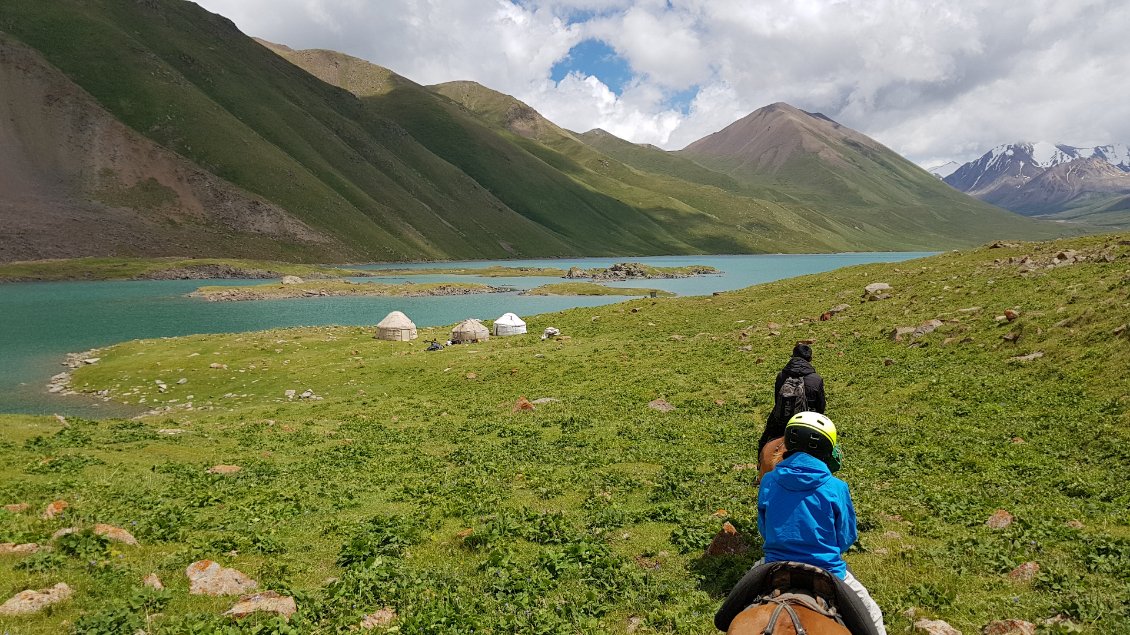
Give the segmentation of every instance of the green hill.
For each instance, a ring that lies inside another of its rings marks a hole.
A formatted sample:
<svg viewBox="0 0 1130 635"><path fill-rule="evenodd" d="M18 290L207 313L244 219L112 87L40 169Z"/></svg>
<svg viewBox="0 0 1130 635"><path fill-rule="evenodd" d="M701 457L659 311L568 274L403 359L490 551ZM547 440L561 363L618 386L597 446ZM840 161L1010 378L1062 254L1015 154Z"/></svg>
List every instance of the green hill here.
<svg viewBox="0 0 1130 635"><path fill-rule="evenodd" d="M3 189L0 208L18 221L17 241L0 249L1 259L96 255L244 256L296 260L379 260L888 249L931 249L972 244L988 237L1035 237L1062 234L1065 228L1009 215L951 192L910 183L920 177L892 152L875 156L869 143L837 145L839 162L863 166L844 180L801 155L786 167L794 173L816 174L815 180L766 179L724 169L728 159L686 149L684 158L641 146L638 151L564 131L515 99L466 81L426 89L382 67L332 52L294 50L249 39L228 20L182 0L59 0L51 2L0 1L3 33L36 50L90 105L62 112L71 127L81 128L92 108L103 109L130 129L117 137L141 135L171 153L169 169L154 172L142 152L127 153L109 168L98 143L76 149L70 136L40 134L54 126L22 122L51 102L50 90L35 104L12 99L0 133L16 135L24 152L0 166L0 185L19 181L45 157L71 156L70 186L52 194L53 221L43 223L43 206ZM227 214L216 217L208 196L223 188ZM105 241L98 226L115 228L119 236ZM0 72L20 63L0 55ZM41 172L38 177L48 191L54 174Z"/></svg>
<svg viewBox="0 0 1130 635"><path fill-rule="evenodd" d="M0 618L0 627L21 633L96 632L345 632L386 606L399 632L713 633L711 616L732 584L760 554L752 466L775 375L797 340L811 340L846 454L844 469L859 517L860 543L845 558L884 610L890 633L908 632L914 619L943 619L967 634L1006 617L1027 620L1047 633L1119 634L1130 630L1130 494L1119 476L1130 458L1130 237L1121 235L985 248L899 263L858 266L705 297L647 299L526 318L532 334L426 352L424 341L445 336L448 327L424 328L414 343L378 341L368 327L326 327L129 342L99 352L102 361L75 371L74 388L155 410L139 420L85 421L26 416L0 416L0 485L5 504L27 502L29 511L0 513L0 542L54 544L54 551L0 556L0 581L7 593L65 582L76 591L71 600L35 617ZM185 567L208 558L254 577L262 588L295 597L298 611L288 622L261 614L237 623L221 615L236 599L189 595ZM745 555L705 557L702 552L724 521L732 522L751 545ZM51 539L57 529L99 523L128 528L141 544L128 546L83 533ZM891 285L891 298L864 303L862 289L875 281ZM38 512L57 498L70 503L63 517L45 521ZM140 579L155 571L169 590L143 592ZM1000 509L1014 520L999 530L985 524ZM1009 575L1025 562L1039 566L1030 580ZM536 333L553 324L563 337L541 341ZM891 337L898 327L921 327L922 334ZM240 466L235 474L208 473L217 464ZM658 398L676 407L665 413L647 405ZM825 321L820 316L839 303L848 307Z"/></svg>

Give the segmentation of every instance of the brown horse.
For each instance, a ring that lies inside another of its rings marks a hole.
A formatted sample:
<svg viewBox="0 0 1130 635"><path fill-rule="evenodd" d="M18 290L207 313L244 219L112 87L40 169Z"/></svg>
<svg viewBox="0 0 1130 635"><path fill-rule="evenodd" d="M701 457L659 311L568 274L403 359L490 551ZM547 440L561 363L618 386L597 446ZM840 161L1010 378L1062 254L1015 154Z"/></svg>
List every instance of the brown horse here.
<svg viewBox="0 0 1130 635"><path fill-rule="evenodd" d="M767 442L760 452L758 463L758 482L769 472L773 470L782 459L785 452L784 437L778 437Z"/></svg>
<svg viewBox="0 0 1130 635"><path fill-rule="evenodd" d="M778 603L770 602L750 606L736 616L727 631L727 635L797 635L802 632L812 635L852 635L849 630L834 620L802 605L788 604L779 607ZM804 631L797 629L798 624Z"/></svg>

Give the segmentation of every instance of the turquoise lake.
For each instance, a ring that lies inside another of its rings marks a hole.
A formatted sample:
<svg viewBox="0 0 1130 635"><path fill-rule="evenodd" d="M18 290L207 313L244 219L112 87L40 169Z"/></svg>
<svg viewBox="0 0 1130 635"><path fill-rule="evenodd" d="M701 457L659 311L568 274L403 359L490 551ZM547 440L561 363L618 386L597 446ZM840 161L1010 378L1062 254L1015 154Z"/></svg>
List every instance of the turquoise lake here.
<svg viewBox="0 0 1130 635"><path fill-rule="evenodd" d="M209 302L184 295L206 284L245 285L255 281L235 280L203 281L128 281L17 283L0 285L0 413L66 414L90 417L129 415L136 411L82 397L63 397L45 392L49 377L66 369L60 365L66 354L133 339L212 333L242 332L281 327L324 325L374 325L392 310L402 310L419 326L449 325L468 317L493 319L508 311L524 317L581 306L594 306L623 301L623 296L577 297L520 296L517 291L509 293L443 297L400 298L382 297L336 297L237 302ZM801 255L679 256L636 258L579 258L575 259L368 265L366 269L396 268L517 266L530 267L604 267L627 260L659 266L709 265L721 270L722 274L682 279L631 281L609 285L660 288L681 295L701 295L863 263L895 262L930 254L901 252ZM522 290L562 280L542 277L492 278L429 275L379 278L383 281L472 281Z"/></svg>

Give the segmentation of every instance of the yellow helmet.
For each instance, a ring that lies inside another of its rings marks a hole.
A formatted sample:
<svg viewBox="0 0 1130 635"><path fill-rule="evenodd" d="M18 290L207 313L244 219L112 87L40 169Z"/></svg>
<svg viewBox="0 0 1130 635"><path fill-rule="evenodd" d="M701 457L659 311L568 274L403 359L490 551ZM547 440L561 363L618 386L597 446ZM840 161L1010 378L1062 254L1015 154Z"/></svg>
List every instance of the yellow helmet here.
<svg viewBox="0 0 1130 635"><path fill-rule="evenodd" d="M828 440L833 447L837 444L837 434L835 425L829 418L820 413L809 411L803 411L793 415L786 425L786 439L790 428L801 427L815 431Z"/></svg>

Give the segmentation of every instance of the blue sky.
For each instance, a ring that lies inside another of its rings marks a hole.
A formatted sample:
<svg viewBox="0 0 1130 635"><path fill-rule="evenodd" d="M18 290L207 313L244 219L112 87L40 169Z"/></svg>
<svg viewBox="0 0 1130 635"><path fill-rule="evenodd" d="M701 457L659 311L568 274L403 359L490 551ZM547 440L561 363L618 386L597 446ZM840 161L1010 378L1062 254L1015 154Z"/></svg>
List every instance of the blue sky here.
<svg viewBox="0 0 1130 635"><path fill-rule="evenodd" d="M629 62L609 45L601 40L585 39L571 48L566 56L553 65L549 78L555 82L561 82L571 73L594 77L606 86L616 95L622 96L625 89L638 77ZM693 85L687 88L679 90L663 90L662 104L685 115L698 91L698 85Z"/></svg>

